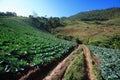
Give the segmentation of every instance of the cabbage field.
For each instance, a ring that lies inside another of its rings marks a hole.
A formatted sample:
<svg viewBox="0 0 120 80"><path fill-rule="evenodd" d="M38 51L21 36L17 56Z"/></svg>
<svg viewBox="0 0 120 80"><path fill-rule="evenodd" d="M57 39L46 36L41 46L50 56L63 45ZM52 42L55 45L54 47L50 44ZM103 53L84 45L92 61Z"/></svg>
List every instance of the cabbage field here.
<svg viewBox="0 0 120 80"><path fill-rule="evenodd" d="M116 50L112 49L104 48L93 46L87 46L90 48L91 52L98 55L102 62L102 64L100 64L99 68L100 68L102 75L105 80L120 80L120 50Z"/></svg>
<svg viewBox="0 0 120 80"><path fill-rule="evenodd" d="M67 41L59 39L58 39L47 33L45 33L41 31L34 28L26 23L22 22L22 20L11 18L1 18L0 21L0 73L5 72L14 72L23 70L29 65L33 66L38 67L46 63L53 62L51 61L56 60L60 58L68 53L70 49L76 46L76 43L74 43Z"/></svg>

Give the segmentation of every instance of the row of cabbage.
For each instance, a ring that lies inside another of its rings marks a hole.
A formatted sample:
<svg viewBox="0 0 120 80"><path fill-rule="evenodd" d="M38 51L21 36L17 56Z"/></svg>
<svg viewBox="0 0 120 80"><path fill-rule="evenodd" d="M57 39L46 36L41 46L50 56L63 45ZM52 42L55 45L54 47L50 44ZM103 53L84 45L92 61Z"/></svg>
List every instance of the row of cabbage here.
<svg viewBox="0 0 120 80"><path fill-rule="evenodd" d="M97 54L102 61L102 62L99 67L101 71L102 75L105 80L120 80L120 50L116 50L107 48L103 48L94 46L90 46L89 44L88 48L89 47L92 52L92 53Z"/></svg>
<svg viewBox="0 0 120 80"><path fill-rule="evenodd" d="M29 65L32 66L39 67L44 64L58 59L67 54L71 48L75 47L78 44L67 41L59 39L58 39L54 37L48 33L44 33L44 32L38 30L31 27L19 26L20 24L17 26L18 25L12 26L6 26L9 25L11 22L11 24L15 24L14 20L13 22L8 21L10 22L3 25L1 22L0 27L0 73L5 72L14 72L26 69ZM16 24L18 24L17 21Z"/></svg>

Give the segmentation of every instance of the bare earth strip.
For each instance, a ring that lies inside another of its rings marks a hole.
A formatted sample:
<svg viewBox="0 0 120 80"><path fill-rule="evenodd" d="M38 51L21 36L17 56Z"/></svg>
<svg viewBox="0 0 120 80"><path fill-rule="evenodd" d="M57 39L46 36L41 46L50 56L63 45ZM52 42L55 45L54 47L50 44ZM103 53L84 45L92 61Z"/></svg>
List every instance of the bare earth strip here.
<svg viewBox="0 0 120 80"><path fill-rule="evenodd" d="M68 66L70 65L72 59L72 62L75 58L76 60L76 55L74 55L74 52L78 50L80 47L80 46L75 50L70 54L70 55L57 65L57 67L47 76L42 80L61 80L64 73Z"/></svg>
<svg viewBox="0 0 120 80"><path fill-rule="evenodd" d="M90 50L85 46L83 46L84 55L86 63L86 68L87 66L86 70L88 77L89 80L95 80L95 77L92 71L92 61L90 57L91 57L90 52Z"/></svg>

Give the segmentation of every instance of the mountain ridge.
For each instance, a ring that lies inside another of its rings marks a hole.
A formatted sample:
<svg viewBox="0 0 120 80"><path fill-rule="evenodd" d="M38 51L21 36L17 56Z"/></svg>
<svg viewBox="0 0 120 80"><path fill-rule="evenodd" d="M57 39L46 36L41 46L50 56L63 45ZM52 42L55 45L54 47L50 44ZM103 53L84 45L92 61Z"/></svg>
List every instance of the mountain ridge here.
<svg viewBox="0 0 120 80"><path fill-rule="evenodd" d="M72 20L76 20L89 21L98 20L102 21L107 20L114 18L120 17L120 7L112 7L114 8L110 8L98 10L93 10L89 11L81 12L72 16L68 17L68 19Z"/></svg>

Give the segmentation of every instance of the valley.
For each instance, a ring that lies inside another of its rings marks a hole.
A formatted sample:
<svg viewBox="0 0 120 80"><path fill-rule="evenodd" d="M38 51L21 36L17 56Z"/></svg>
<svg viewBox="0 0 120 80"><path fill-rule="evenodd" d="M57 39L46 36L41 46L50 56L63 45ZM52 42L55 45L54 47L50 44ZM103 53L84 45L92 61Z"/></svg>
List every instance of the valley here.
<svg viewBox="0 0 120 80"><path fill-rule="evenodd" d="M120 8L110 8L108 9L100 10L96 10L80 13L77 14L69 17L63 18L62 16L61 18L57 17L37 17L30 15L27 17L19 16L15 13L6 12L6 13L1 12L0 15L0 80L120 80L120 24Z"/></svg>

